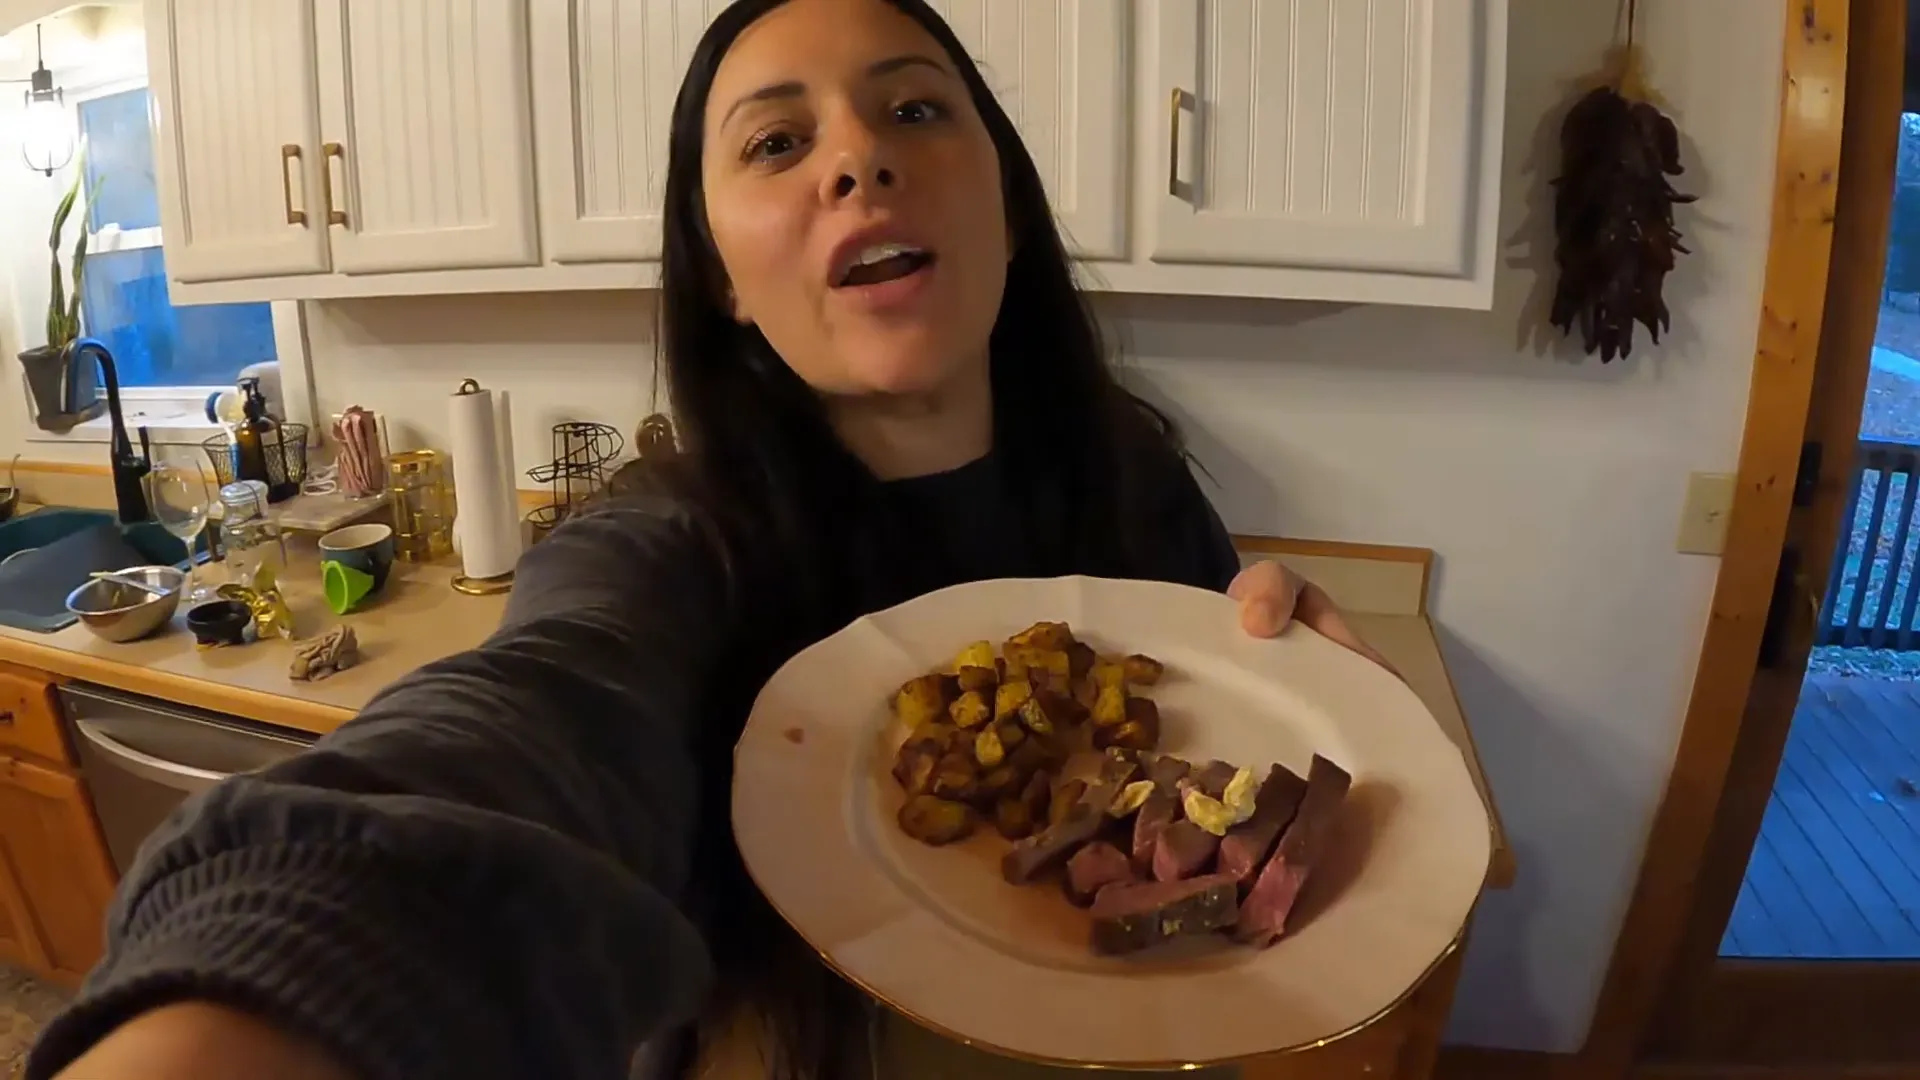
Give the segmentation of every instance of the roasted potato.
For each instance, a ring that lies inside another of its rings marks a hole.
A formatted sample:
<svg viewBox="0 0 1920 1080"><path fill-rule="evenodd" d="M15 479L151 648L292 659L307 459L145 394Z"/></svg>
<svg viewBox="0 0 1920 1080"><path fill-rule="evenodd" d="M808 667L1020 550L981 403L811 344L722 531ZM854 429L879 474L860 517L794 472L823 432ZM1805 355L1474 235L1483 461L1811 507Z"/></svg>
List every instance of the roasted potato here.
<svg viewBox="0 0 1920 1080"><path fill-rule="evenodd" d="M949 752L940 759L935 769L929 791L933 796L956 801L965 801L973 797L976 791L979 775L971 753L956 751Z"/></svg>
<svg viewBox="0 0 1920 1080"><path fill-rule="evenodd" d="M1028 734L1025 728L1015 721L1007 721L994 724L994 728L1002 745L1009 751L1016 749L1027 739Z"/></svg>
<svg viewBox="0 0 1920 1080"><path fill-rule="evenodd" d="M895 778L909 795L925 794L931 789L934 773L940 759L940 752L923 745L909 743L902 746L897 754L892 772Z"/></svg>
<svg viewBox="0 0 1920 1080"><path fill-rule="evenodd" d="M1019 708L1018 716L1020 721L1028 730L1037 735L1046 736L1056 735L1058 729L1039 698L1031 698Z"/></svg>
<svg viewBox="0 0 1920 1080"><path fill-rule="evenodd" d="M1113 659L1103 658L1095 661L1089 672L1089 677L1097 688L1104 689L1111 686L1123 686L1126 680L1124 661Z"/></svg>
<svg viewBox="0 0 1920 1080"><path fill-rule="evenodd" d="M1161 725L1157 707L1151 700L1135 698L1127 700L1125 711L1126 718L1120 725L1095 726L1093 742L1097 749L1119 748L1136 751L1151 751L1157 748L1161 733Z"/></svg>
<svg viewBox="0 0 1920 1080"><path fill-rule="evenodd" d="M1068 624L1061 622L1040 622L1010 637L1009 646L1028 646L1051 651L1063 651L1073 644L1075 640Z"/></svg>
<svg viewBox="0 0 1920 1080"><path fill-rule="evenodd" d="M1126 680L1130 684L1148 686L1158 683L1164 672L1164 666L1160 661L1144 655L1137 654L1126 657L1122 663Z"/></svg>
<svg viewBox="0 0 1920 1080"><path fill-rule="evenodd" d="M893 710L896 716L910 728L916 728L941 719L952 699L948 692L949 683L945 676L935 674L921 676L908 681L896 692L893 703Z"/></svg>
<svg viewBox="0 0 1920 1080"><path fill-rule="evenodd" d="M991 718L992 708L985 694L979 691L968 691L961 694L949 708L949 715L954 724L962 729L974 729L984 724Z"/></svg>
<svg viewBox="0 0 1920 1080"><path fill-rule="evenodd" d="M1023 679L1013 679L1000 683L995 692L994 707L994 717L996 721L1003 722L1014 719L1020 709L1033 695L1033 685Z"/></svg>
<svg viewBox="0 0 1920 1080"><path fill-rule="evenodd" d="M1017 745L1012 747L1009 762L1024 772L1047 771L1054 770L1064 764L1070 755L1062 741L1051 737L1028 733Z"/></svg>
<svg viewBox="0 0 1920 1080"><path fill-rule="evenodd" d="M1068 654L1062 650L1051 650L1030 646L1009 645L1004 655L1010 671L1017 670L1031 679L1033 672L1045 672L1049 679L1057 679L1063 683L1071 677L1071 663Z"/></svg>
<svg viewBox="0 0 1920 1080"><path fill-rule="evenodd" d="M1029 805L1016 796L999 800L994 806L994 822L996 830L1006 839L1016 841L1030 836L1035 830L1036 820Z"/></svg>
<svg viewBox="0 0 1920 1080"><path fill-rule="evenodd" d="M1071 691L1073 699L1079 706L1090 714L1093 706L1097 701L1100 688L1092 675L1073 679Z"/></svg>
<svg viewBox="0 0 1920 1080"><path fill-rule="evenodd" d="M1099 658L1093 649L1083 643L1074 641L1064 650L1068 658L1070 675L1075 681L1080 680L1088 675Z"/></svg>
<svg viewBox="0 0 1920 1080"><path fill-rule="evenodd" d="M970 644L959 653L954 663L955 670L962 673L971 666L993 670L997 664L993 645L990 641L981 640Z"/></svg>
<svg viewBox="0 0 1920 1080"><path fill-rule="evenodd" d="M1097 728L1105 728L1115 726L1126 721L1128 699L1125 687L1118 685L1110 685L1101 689L1091 710L1092 719Z"/></svg>
<svg viewBox="0 0 1920 1080"><path fill-rule="evenodd" d="M985 769L990 769L1000 766L1007 756L1007 749L1001 741L996 726L989 725L981 730L974 738L974 753L976 761Z"/></svg>
<svg viewBox="0 0 1920 1080"><path fill-rule="evenodd" d="M1010 763L986 771L982 774L975 787L974 800L977 804L990 805L998 800L1018 794L1026 782L1026 774Z"/></svg>
<svg viewBox="0 0 1920 1080"><path fill-rule="evenodd" d="M919 795L910 798L902 805L897 817L899 826L908 836L935 847L964 839L973 833L978 821L975 811L967 804L927 795Z"/></svg>
<svg viewBox="0 0 1920 1080"><path fill-rule="evenodd" d="M963 693L978 692L992 695L998 683L998 672L994 666L966 666L959 669L956 677L959 688Z"/></svg>
<svg viewBox="0 0 1920 1080"><path fill-rule="evenodd" d="M1024 840L1033 834L1033 829L1039 822L1033 815L1033 808L1017 798L1002 799L993 805L993 825L1000 835L1009 840Z"/></svg>

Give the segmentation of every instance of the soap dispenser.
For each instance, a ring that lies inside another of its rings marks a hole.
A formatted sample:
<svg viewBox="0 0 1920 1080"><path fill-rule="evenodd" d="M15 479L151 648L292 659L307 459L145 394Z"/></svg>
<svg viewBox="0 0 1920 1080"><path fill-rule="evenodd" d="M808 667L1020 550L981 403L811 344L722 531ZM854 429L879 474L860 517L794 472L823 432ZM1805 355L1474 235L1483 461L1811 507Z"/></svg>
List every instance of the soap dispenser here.
<svg viewBox="0 0 1920 1080"><path fill-rule="evenodd" d="M267 414L265 401L256 378L241 379L238 385L243 395L243 418L234 428L232 438L232 458L234 481L257 481L271 489L272 482L267 461L267 446L272 442L276 425Z"/></svg>

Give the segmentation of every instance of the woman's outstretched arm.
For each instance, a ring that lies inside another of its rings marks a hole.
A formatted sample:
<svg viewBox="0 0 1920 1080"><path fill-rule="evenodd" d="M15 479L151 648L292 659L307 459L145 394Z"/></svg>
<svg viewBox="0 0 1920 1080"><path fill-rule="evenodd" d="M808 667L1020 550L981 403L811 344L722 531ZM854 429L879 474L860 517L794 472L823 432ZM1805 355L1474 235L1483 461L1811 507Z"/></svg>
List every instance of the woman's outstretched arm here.
<svg viewBox="0 0 1920 1080"><path fill-rule="evenodd" d="M522 559L506 623L482 647L428 666L382 692L356 719L297 758L223 784L185 806L146 845L111 906L107 951L74 1006L51 1025L31 1056L28 1077L165 1080L150 1058L124 1073L117 1063L144 1046L199 1047L207 1059L180 1058L182 1079L214 1076L227 1051L282 1049L312 1056L315 1080L615 1076L642 1039L695 1014L711 976L701 937L674 904L688 878L698 801L694 745L699 696L719 655L727 611L717 560L671 507L627 499L569 522ZM88 1053L82 1074L61 1072Z"/></svg>

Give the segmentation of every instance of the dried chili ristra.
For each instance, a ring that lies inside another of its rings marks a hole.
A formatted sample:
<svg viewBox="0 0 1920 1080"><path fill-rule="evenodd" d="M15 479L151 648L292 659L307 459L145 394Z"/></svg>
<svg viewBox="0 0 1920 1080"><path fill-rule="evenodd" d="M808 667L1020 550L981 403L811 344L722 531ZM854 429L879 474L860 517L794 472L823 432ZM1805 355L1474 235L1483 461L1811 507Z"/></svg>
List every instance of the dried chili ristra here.
<svg viewBox="0 0 1920 1080"><path fill-rule="evenodd" d="M1564 334L1571 335L1577 323L1585 353L1599 355L1603 363L1632 352L1635 322L1645 326L1655 344L1671 322L1662 293L1666 275L1674 269L1679 254L1690 253L1674 220L1675 207L1695 199L1674 189L1669 178L1683 174L1679 136L1673 121L1650 103L1621 88L1634 71L1630 59L1622 76L1582 96L1568 112L1561 129L1562 168L1554 184L1557 284L1549 320ZM1632 57L1631 30L1625 55Z"/></svg>

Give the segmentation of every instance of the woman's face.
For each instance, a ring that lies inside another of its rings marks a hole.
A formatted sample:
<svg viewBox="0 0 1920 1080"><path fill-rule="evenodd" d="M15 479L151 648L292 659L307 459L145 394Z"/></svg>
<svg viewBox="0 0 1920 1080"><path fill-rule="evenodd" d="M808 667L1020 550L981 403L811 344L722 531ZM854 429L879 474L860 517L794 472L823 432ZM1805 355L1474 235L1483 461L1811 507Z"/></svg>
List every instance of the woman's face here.
<svg viewBox="0 0 1920 1080"><path fill-rule="evenodd" d="M949 56L915 21L883 0L791 0L744 30L718 67L707 106L702 167L707 216L738 320L754 324L791 368L819 392L830 395L924 395L986 372L988 340L1001 303L1009 251L998 155Z"/></svg>

